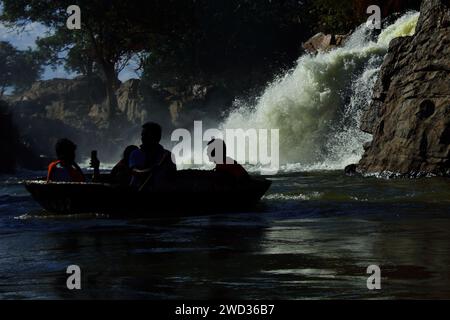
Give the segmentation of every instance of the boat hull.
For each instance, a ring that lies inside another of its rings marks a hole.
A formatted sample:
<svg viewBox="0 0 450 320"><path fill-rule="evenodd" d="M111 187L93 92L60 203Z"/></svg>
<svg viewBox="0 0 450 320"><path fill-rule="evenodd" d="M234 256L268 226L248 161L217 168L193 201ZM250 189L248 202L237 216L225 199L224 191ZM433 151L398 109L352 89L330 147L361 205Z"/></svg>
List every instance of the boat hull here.
<svg viewBox="0 0 450 320"><path fill-rule="evenodd" d="M234 183L224 183L207 176L195 177L188 175L180 175L172 186L157 190L139 192L133 189L105 183L70 183L56 182L48 183L41 181L27 181L25 186L35 200L46 210L52 213L61 214L95 213L112 215L154 217L171 215L176 216L207 215L232 211L245 211L251 209L260 199L270 187L271 181L261 178L250 178L244 182Z"/></svg>

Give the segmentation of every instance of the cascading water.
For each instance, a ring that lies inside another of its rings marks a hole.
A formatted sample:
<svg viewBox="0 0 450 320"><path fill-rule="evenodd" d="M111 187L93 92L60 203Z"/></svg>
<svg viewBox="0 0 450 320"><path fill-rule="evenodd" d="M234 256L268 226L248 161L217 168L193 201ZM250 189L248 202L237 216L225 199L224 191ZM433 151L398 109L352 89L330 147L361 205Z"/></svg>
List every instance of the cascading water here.
<svg viewBox="0 0 450 320"><path fill-rule="evenodd" d="M344 47L313 56L308 54L300 57L295 68L273 81L258 100L256 106L238 105L223 124L222 128L260 128L280 130L280 156L283 169L298 171L328 169L340 169L359 160L363 151L362 145L370 139L370 135L363 133L359 128L360 117L365 108L369 105L374 84L390 42L395 37L414 35L419 13L408 13L383 30L376 42L370 39L370 33L365 24L358 28L351 36Z"/></svg>

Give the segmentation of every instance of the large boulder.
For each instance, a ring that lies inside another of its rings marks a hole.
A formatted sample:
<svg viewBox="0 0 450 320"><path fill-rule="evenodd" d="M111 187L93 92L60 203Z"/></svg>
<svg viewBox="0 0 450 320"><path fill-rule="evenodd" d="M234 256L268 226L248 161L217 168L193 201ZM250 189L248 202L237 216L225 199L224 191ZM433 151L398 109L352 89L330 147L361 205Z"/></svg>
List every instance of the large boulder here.
<svg viewBox="0 0 450 320"><path fill-rule="evenodd" d="M329 51L336 48L344 45L350 34L344 35L336 35L330 34L318 33L309 39L304 43L302 45L305 51L311 54L316 54L316 53Z"/></svg>
<svg viewBox="0 0 450 320"><path fill-rule="evenodd" d="M362 129L367 132L373 134L373 141L365 147L365 152L357 168L360 173L387 173L414 176L427 174L450 175L450 9L450 2L446 0L426 0L422 3L420 16L415 35L410 37L396 38L391 42L388 54L383 64L374 90L373 103L363 117Z"/></svg>

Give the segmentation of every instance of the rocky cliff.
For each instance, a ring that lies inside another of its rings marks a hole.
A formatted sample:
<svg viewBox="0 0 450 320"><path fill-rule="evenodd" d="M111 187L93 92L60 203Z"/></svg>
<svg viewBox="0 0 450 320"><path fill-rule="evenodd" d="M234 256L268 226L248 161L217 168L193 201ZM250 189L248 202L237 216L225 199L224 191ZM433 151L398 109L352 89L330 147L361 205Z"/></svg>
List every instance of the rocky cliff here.
<svg viewBox="0 0 450 320"><path fill-rule="evenodd" d="M374 90L373 103L363 117L361 127L363 131L373 134L373 141L365 146L365 152L356 169L361 173L382 173L415 176L427 174L450 175L450 0L424 0L421 7L421 14L414 36L394 39L390 45L389 52L383 64Z"/></svg>

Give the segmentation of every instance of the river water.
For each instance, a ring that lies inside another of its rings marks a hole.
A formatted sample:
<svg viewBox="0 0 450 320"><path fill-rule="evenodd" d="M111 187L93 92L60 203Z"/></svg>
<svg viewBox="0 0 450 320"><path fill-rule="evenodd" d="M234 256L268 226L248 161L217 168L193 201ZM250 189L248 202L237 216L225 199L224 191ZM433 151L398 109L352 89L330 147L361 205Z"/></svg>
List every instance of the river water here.
<svg viewBox="0 0 450 320"><path fill-rule="evenodd" d="M450 180L436 178L387 180L374 178L345 177L340 171L283 174L272 178L274 184L254 212L215 215L178 219L113 219L103 216L77 216L55 217L43 212L27 193L19 181L41 175L35 172L21 173L13 177L0 176L0 299L7 299L114 299L118 298L167 299L323 299L450 298ZM83 289L71 291L66 288L66 267L73 264L81 266ZM381 267L381 290L368 291L366 268L374 264Z"/></svg>

